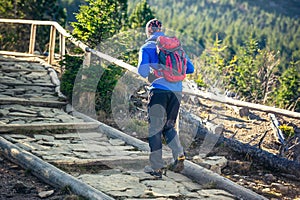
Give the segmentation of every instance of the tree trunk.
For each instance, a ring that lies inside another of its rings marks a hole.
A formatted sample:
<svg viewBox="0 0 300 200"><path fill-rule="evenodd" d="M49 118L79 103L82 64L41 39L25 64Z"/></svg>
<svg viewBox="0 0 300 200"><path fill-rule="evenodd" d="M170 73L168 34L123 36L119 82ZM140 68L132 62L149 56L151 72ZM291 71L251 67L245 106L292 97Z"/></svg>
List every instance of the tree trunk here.
<svg viewBox="0 0 300 200"><path fill-rule="evenodd" d="M292 174L300 178L300 163L295 161L290 160L268 152L251 145L243 143L234 139L227 138L220 134L213 134L213 132L208 130L211 128L205 126L200 118L192 114L181 109L181 113L182 117L186 119L188 122L198 126L196 137L195 135L196 140L207 140L216 142L216 146L222 144L231 149L237 152L242 154L246 154L250 156L258 163L272 170L277 170L285 173Z"/></svg>
<svg viewBox="0 0 300 200"><path fill-rule="evenodd" d="M221 135L215 135L204 129L202 128L204 127L199 127L197 134L197 139L204 140L204 138L208 136L211 137L219 137L214 139L218 140L217 141L217 145L223 144L227 147L228 147L237 152L243 154L247 154L247 155L252 157L256 162L272 170L277 170L285 173L292 174L298 177L300 177L300 163L295 161L292 161L274 154L268 152L257 148L248 144L243 143L233 139L227 138Z"/></svg>

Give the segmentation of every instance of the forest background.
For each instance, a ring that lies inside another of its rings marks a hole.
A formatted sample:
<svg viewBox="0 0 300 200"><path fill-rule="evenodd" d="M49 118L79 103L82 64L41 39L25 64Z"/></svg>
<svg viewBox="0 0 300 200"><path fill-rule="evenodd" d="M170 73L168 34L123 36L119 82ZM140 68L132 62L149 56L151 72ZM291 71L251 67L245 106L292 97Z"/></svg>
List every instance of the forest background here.
<svg viewBox="0 0 300 200"><path fill-rule="evenodd" d="M300 20L299 16L300 2L295 0L278 1L274 0L174 0L81 0L0 0L0 18L51 20L56 21L70 31L72 35L93 48L107 47L115 36L118 35L118 47L110 52L115 56L136 67L139 47L146 38L143 30L147 21L155 17L161 20L165 26L182 40L185 48L196 66L196 72L188 78L193 79L201 89L212 90L218 89L218 92L224 93L229 91L241 100L283 108L299 112L300 108ZM111 94L118 79L124 74L124 70L109 64L102 66L105 70L97 87L97 94L96 110L111 114ZM13 25L9 26L0 24L0 50L26 51L28 47L30 27L25 25ZM75 53L82 55L81 51L73 48L63 61L66 69L62 77L61 89L71 100L76 76L82 65L83 56L71 56ZM38 37L36 47L39 52L45 53L47 48L49 29L42 27L37 30ZM95 71L99 70L99 66L93 66ZM136 32L132 31L138 29L143 31ZM133 45L134 39L139 41ZM94 74L90 72L90 77Z"/></svg>

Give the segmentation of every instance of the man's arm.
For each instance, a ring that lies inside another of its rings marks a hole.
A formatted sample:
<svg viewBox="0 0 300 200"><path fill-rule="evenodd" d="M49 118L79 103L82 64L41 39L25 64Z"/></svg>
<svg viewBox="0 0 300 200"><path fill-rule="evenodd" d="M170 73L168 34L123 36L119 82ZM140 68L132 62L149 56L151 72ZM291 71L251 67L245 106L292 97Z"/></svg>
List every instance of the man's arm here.
<svg viewBox="0 0 300 200"><path fill-rule="evenodd" d="M193 73L194 71L194 66L192 62L191 61L188 56L186 56L187 58L187 68L186 73L189 74Z"/></svg>
<svg viewBox="0 0 300 200"><path fill-rule="evenodd" d="M150 72L150 66L149 68L150 59L148 53L145 49L141 48L139 54L138 68L138 72L141 76L145 78L148 77L148 76Z"/></svg>

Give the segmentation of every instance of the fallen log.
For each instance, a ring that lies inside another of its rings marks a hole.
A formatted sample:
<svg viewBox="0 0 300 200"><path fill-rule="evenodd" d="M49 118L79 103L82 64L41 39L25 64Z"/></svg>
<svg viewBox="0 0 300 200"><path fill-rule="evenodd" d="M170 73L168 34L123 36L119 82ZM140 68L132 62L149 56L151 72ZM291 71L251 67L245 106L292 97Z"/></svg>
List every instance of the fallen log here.
<svg viewBox="0 0 300 200"><path fill-rule="evenodd" d="M271 169L273 171L280 171L288 174L292 174L298 177L300 177L300 163L295 161L290 160L268 152L264 150L257 148L248 144L245 144L237 140L229 138L227 138L221 135L216 135L210 132L200 124L197 133L196 140L203 140L207 137L213 138L212 141L216 141L216 145L220 145L222 144L238 153L247 155L249 156L258 163L259 163L267 168Z"/></svg>
<svg viewBox="0 0 300 200"><path fill-rule="evenodd" d="M185 167L183 171L182 170L182 174L194 180L198 183L202 185L209 184L215 184L216 188L218 188L223 189L236 195L238 200L239 199L243 199L260 200L264 200L268 199L260 195L229 180L207 169L189 161L185 161Z"/></svg>
<svg viewBox="0 0 300 200"><path fill-rule="evenodd" d="M32 173L36 176L54 187L59 188L69 187L75 194L80 195L89 199L95 199L112 200L113 198L105 194L82 182L70 175L53 166L39 158L9 142L4 139L5 138L0 137L0 152L6 157L13 162L19 165L25 169L30 169L31 173Z"/></svg>
<svg viewBox="0 0 300 200"><path fill-rule="evenodd" d="M191 124L198 127L196 135L192 136L197 140L202 140L204 143L201 147L200 152L203 149L210 149L214 145L220 145L222 144L231 149L241 154L247 155L251 157L258 163L272 170L277 170L288 174L292 174L300 178L300 163L296 161L289 160L287 159L258 148L255 146L251 146L250 144L246 144L232 138L227 138L222 135L209 130L209 128L205 126L205 124L202 119L195 115L191 113L185 111L181 109L182 116ZM202 147L205 146L205 148Z"/></svg>
<svg viewBox="0 0 300 200"><path fill-rule="evenodd" d="M93 122L78 122L76 123L53 123L33 124L1 124L0 127L0 133L19 132L26 132L27 134L31 134L34 132L32 131L49 130L72 130L77 129L75 130L90 129L94 129L98 127L98 124Z"/></svg>

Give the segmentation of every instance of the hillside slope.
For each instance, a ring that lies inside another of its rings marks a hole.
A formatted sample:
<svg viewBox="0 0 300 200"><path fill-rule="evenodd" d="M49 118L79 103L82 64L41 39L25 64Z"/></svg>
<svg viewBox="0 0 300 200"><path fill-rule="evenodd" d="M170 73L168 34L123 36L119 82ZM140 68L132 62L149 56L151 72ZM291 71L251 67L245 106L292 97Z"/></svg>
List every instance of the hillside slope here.
<svg viewBox="0 0 300 200"><path fill-rule="evenodd" d="M236 53L239 47L249 40L249 36L252 35L257 39L261 48L269 47L272 51L279 51L282 57L281 61L282 69L286 68L288 64L292 59L296 60L300 60L300 44L296 41L300 41L300 21L299 17L300 1L290 0L285 1L263 0L254 1L246 0L203 0L199 1L187 0L167 0L163 1L155 0L149 0L148 2L152 10L156 12L156 17L163 21L165 27L178 31L187 33L191 37L200 45L205 48L212 44L217 33L221 40L228 46L230 51L227 56L229 57ZM130 12L137 3L138 0L128 0L129 10Z"/></svg>

